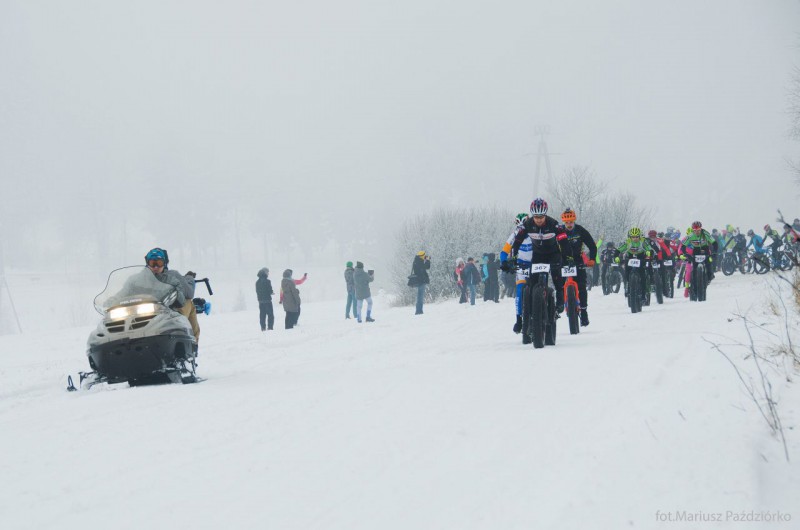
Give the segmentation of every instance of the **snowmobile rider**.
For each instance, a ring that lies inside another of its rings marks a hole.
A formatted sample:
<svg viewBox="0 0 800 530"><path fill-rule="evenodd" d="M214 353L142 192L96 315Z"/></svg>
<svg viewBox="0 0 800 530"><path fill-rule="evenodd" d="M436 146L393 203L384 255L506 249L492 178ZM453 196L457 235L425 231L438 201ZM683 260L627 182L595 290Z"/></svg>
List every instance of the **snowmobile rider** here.
<svg viewBox="0 0 800 530"><path fill-rule="evenodd" d="M561 275L562 256L566 256L564 265L575 265L575 260L570 254L566 246L567 235L563 226L559 225L555 219L546 215L548 208L547 202L541 198L537 198L531 203L530 210L531 216L523 222L515 237L511 252L512 260L507 261L504 265L507 270L511 270L510 261L516 261L520 248L528 237L532 243L531 264L550 263L550 273L555 286L556 302L556 309L559 314L564 311L563 279Z"/></svg>
<svg viewBox="0 0 800 530"><path fill-rule="evenodd" d="M587 230L580 225L576 224L577 215L572 209L568 208L561 214L561 219L564 224L567 236L565 246L568 250L567 259L571 257L573 261L577 266L577 273L576 280L578 285L580 304L580 322L581 326L588 326L589 322L587 308L588 304L587 287L586 288L587 276L585 266L594 267L597 257L597 247L594 240ZM581 255L582 249L585 244L588 250L588 260L585 265Z"/></svg>
<svg viewBox="0 0 800 530"><path fill-rule="evenodd" d="M154 248L147 253L145 257L146 266L160 282L171 285L176 289L177 295L176 301L172 308L184 315L190 322L195 339L199 342L200 329L198 324L196 310L192 299L194 294L195 273L190 271L183 275L176 271L168 269L169 260L167 251L160 248Z"/></svg>

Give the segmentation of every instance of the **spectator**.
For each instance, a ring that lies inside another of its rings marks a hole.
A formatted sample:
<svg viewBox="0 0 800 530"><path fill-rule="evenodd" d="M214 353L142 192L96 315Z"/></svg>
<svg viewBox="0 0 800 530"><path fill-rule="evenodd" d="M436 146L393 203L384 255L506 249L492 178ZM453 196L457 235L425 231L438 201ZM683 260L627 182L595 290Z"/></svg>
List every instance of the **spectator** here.
<svg viewBox="0 0 800 530"><path fill-rule="evenodd" d="M362 323L362 314L363 302L367 300L367 307L366 322L372 322L376 321L371 316L372 307L373 303L370 290L369 283L374 280L374 271L365 272L363 262L357 262L354 274L355 295L357 300L357 311L356 315L358 323Z"/></svg>
<svg viewBox="0 0 800 530"><path fill-rule="evenodd" d="M475 264L473 257L469 257L462 273L462 278L466 288L469 290L470 296L470 305L475 305L476 287L481 281L481 276Z"/></svg>
<svg viewBox="0 0 800 530"><path fill-rule="evenodd" d="M460 296L459 303L461 304L466 302L466 287L463 282L462 273L464 269L465 265L463 258L456 258L456 266L454 272L454 280L455 280L460 292Z"/></svg>
<svg viewBox="0 0 800 530"><path fill-rule="evenodd" d="M352 312L354 317L357 317L356 299L355 295L354 278L354 270L352 261L348 261L346 264L346 268L344 272L344 276L346 284L347 293L346 314L346 319L350 319L350 309L352 303Z"/></svg>
<svg viewBox="0 0 800 530"><path fill-rule="evenodd" d="M495 260L495 253L489 253L486 255L485 274L484 301L494 301L495 303L499 303L499 282L498 280L499 262Z"/></svg>
<svg viewBox="0 0 800 530"><path fill-rule="evenodd" d="M415 315L423 314L423 307L425 292L425 286L431 282L427 271L430 269L430 256L426 255L425 251L419 251L412 262L412 273L409 278L409 286L417 288L416 307Z"/></svg>
<svg viewBox="0 0 800 530"><path fill-rule="evenodd" d="M259 306L259 320L262 331L273 330L274 320L274 314L272 301L271 297L274 293L271 282L268 278L269 274L269 269L265 267L259 270L257 274L258 279L255 285Z"/></svg>
<svg viewBox="0 0 800 530"><path fill-rule="evenodd" d="M301 279L295 280L293 278L294 285L302 285L306 280L308 276L305 272ZM294 321L294 325L297 326L300 314L300 310L298 306L297 315ZM282 305L284 296L283 289L281 287L280 298L280 302Z"/></svg>
<svg viewBox="0 0 800 530"><path fill-rule="evenodd" d="M295 280L292 279L292 269L286 269L283 274L283 278L281 284L281 291L283 295L283 299L282 304L286 313L285 318L285 329L290 329L294 327L300 314L300 309L301 301L299 293Z"/></svg>

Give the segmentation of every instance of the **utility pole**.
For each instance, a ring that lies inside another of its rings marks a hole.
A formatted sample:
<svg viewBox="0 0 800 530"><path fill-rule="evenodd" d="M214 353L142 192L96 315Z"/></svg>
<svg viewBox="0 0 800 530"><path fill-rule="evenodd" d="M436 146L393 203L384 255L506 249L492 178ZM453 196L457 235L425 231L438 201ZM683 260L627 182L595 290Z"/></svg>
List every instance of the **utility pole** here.
<svg viewBox="0 0 800 530"><path fill-rule="evenodd" d="M538 146L536 170L534 184L534 197L540 197L540 184L541 166L543 159L545 164L547 173L547 179L548 183L552 182L552 171L550 161L549 153L545 139L545 136L550 133L550 128L547 124L543 126L537 126L536 133L540 138Z"/></svg>

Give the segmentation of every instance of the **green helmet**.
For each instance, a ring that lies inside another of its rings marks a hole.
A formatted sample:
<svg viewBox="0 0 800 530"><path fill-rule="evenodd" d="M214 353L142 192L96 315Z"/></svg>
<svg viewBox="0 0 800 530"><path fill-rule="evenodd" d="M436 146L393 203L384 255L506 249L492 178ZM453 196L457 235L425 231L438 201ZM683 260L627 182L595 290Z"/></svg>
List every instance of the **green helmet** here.
<svg viewBox="0 0 800 530"><path fill-rule="evenodd" d="M633 227L629 229L628 234L627 234L629 238L637 237L641 237L642 236L642 232L640 228L636 227Z"/></svg>
<svg viewBox="0 0 800 530"><path fill-rule="evenodd" d="M523 213L516 214L515 221L516 226L520 226L527 219L528 215L528 214L523 212Z"/></svg>

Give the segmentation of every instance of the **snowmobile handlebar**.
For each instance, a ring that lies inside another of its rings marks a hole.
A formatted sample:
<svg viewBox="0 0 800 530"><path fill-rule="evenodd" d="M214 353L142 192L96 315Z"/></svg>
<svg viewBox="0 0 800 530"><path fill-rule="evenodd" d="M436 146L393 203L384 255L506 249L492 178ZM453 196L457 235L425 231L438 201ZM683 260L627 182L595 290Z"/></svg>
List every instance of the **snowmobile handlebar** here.
<svg viewBox="0 0 800 530"><path fill-rule="evenodd" d="M195 279L195 284L200 283L205 283L207 289L209 293L209 295L213 295L213 291L210 285L209 279L207 278L203 278L201 279Z"/></svg>

